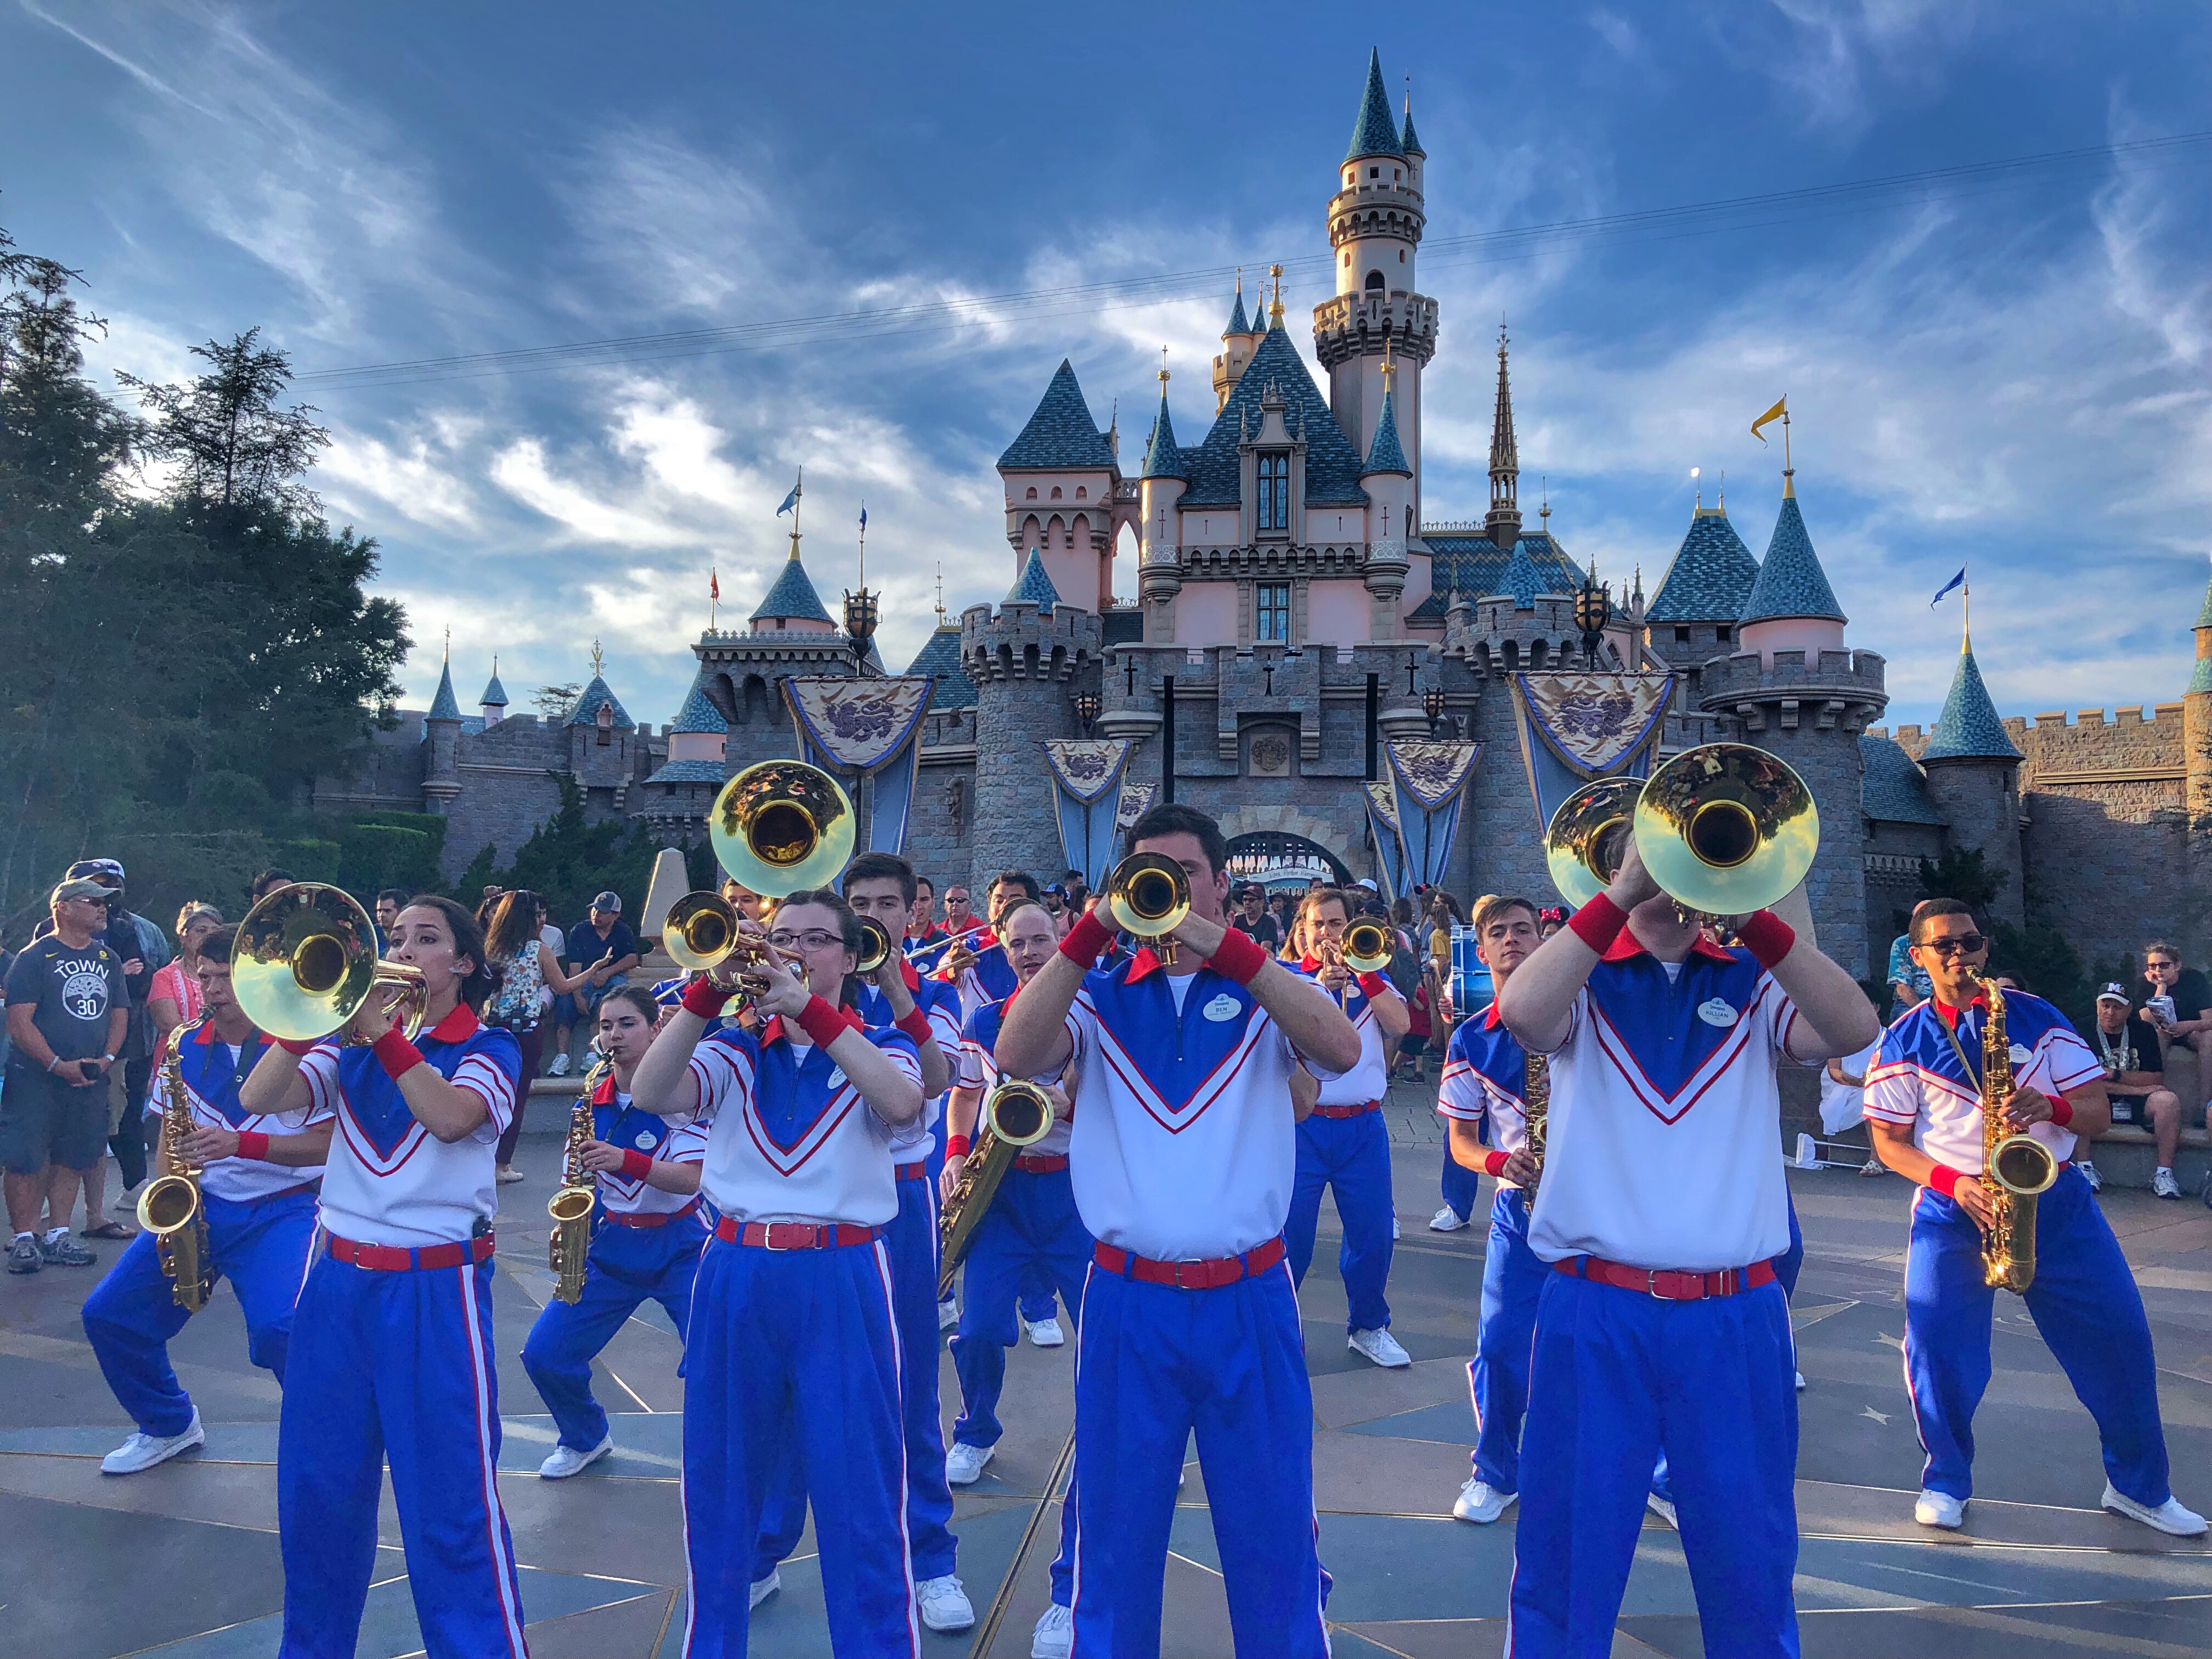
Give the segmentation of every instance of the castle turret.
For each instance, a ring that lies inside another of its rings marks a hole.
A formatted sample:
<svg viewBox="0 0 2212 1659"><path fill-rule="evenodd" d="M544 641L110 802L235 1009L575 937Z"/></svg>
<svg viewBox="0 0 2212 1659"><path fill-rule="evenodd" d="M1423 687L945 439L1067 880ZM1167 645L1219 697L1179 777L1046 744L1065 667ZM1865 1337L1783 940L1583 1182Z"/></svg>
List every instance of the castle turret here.
<svg viewBox="0 0 2212 1659"><path fill-rule="evenodd" d="M1383 369L1386 388L1373 441L1359 480L1370 501L1370 550L1364 580L1371 601L1369 638L1380 640L1398 637L1400 603L1410 564L1407 549L1414 530L1411 468L1403 452L1395 424L1392 382L1396 365L1387 359Z"/></svg>
<svg viewBox="0 0 2212 1659"><path fill-rule="evenodd" d="M835 635L839 627L828 614L800 559L798 532L794 529L787 562L750 619L754 634Z"/></svg>
<svg viewBox="0 0 2212 1659"><path fill-rule="evenodd" d="M443 816L463 789L459 775L459 744L463 720L453 684L449 656L441 665L441 678L430 708L425 718L425 762L422 789L427 811Z"/></svg>
<svg viewBox="0 0 2212 1659"><path fill-rule="evenodd" d="M484 726L488 727L495 725L505 717L508 699L497 672L497 659L495 655L490 678L480 698L480 707Z"/></svg>
<svg viewBox="0 0 2212 1659"><path fill-rule="evenodd" d="M1707 509L1699 499L1688 531L1652 597L1644 616L1645 644L1668 665L1688 672L1692 691L1700 666L1717 652L1725 654L1734 649L1735 627L1749 602L1760 568L1731 525L1723 504Z"/></svg>
<svg viewBox="0 0 2212 1659"><path fill-rule="evenodd" d="M1224 405L1266 332L1261 309L1255 307L1249 319L1242 292L1240 270L1231 314L1223 334L1224 351L1213 359L1212 384L1217 394L1217 412Z"/></svg>
<svg viewBox="0 0 2212 1659"><path fill-rule="evenodd" d="M1057 591L1073 603L1098 612L1111 606L1117 487L1122 478L1113 446L1096 424L1070 362L1063 358L1025 427L1000 458L998 465L1006 493L1008 534L1017 579L1031 552L1040 555Z"/></svg>
<svg viewBox="0 0 2212 1659"><path fill-rule="evenodd" d="M1522 518L1517 507L1517 447L1511 402L1508 361L1510 339L1501 323L1497 349L1498 373L1490 459L1490 503L1486 520L1486 532L1495 546L1510 551L1517 543Z"/></svg>
<svg viewBox="0 0 2212 1659"><path fill-rule="evenodd" d="M1962 645L1942 712L1920 757L1929 794L1946 820L1950 847L1981 852L1992 875L2002 872L2004 881L1994 906L1996 919L2018 926L2024 922L2024 875L2018 773L2023 757L2008 736L1988 693L1971 645L1970 634L1962 632Z"/></svg>
<svg viewBox="0 0 2212 1659"><path fill-rule="evenodd" d="M1158 373L1161 387L1160 404L1146 451L1140 489L1142 518L1139 526L1139 591L1146 640L1166 643L1173 639L1173 605L1180 589L1178 505L1188 489L1189 465L1175 436L1166 394L1170 372L1164 366ZM1231 326L1243 322L1243 308L1240 289Z"/></svg>
<svg viewBox="0 0 2212 1659"><path fill-rule="evenodd" d="M1081 692L1098 693L1103 625L1097 616L1070 604L1040 604L1051 585L1033 554L1022 581L994 612L988 605L971 606L961 617L961 661L975 689L975 786L969 850L978 875L1006 869L1048 870L1065 866L1052 803L1057 797L1042 744L1044 739L1081 735L1072 700ZM1042 590L1033 586L1032 576L1044 580Z"/></svg>
<svg viewBox="0 0 2212 1659"><path fill-rule="evenodd" d="M2193 890L2198 896L2197 915L2184 921L2197 934L2193 942L2201 960L2208 939L2212 939L2212 915L2206 915L2204 895L2212 894L2212 581L2209 581L2203 606L2195 622L2195 665L2184 697L2185 801Z"/></svg>
<svg viewBox="0 0 2212 1659"><path fill-rule="evenodd" d="M1791 481L1785 477L1784 493L1775 529L1738 623L1738 638L1744 649L1756 651L1771 665L1776 648L1795 648L1814 653L1843 648L1846 621L1807 533Z"/></svg>

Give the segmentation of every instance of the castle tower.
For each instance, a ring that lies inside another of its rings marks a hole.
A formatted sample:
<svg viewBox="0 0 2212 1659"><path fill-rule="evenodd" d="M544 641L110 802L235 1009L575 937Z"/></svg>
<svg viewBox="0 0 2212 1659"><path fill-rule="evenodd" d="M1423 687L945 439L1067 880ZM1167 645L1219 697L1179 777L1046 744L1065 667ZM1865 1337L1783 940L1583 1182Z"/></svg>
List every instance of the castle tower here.
<svg viewBox="0 0 2212 1659"><path fill-rule="evenodd" d="M1169 643L1174 641L1174 605L1180 589L1178 505L1188 488L1189 464L1176 441L1166 395L1170 372L1164 367L1159 372L1161 401L1145 458L1140 488L1139 559L1139 592L1146 642ZM1243 320L1243 303L1240 291L1232 325Z"/></svg>
<svg viewBox="0 0 2212 1659"><path fill-rule="evenodd" d="M1054 788L1042 747L1043 739L1081 735L1072 700L1081 691L1098 692L1103 629L1097 615L1056 599L1041 557L1033 550L1025 562L1023 578L994 612L989 605L971 606L961 616L960 660L975 690L975 784L969 848L972 871L981 876L1005 869L1050 870L1065 866L1058 833Z"/></svg>
<svg viewBox="0 0 2212 1659"><path fill-rule="evenodd" d="M1378 640L1398 637L1400 604L1410 564L1406 548L1414 532L1411 468L1403 452L1396 426L1392 385L1396 364L1387 357L1382 368L1385 389L1374 439L1359 480L1372 502L1373 522L1380 530L1370 543L1364 578L1371 605L1369 638Z"/></svg>
<svg viewBox="0 0 2212 1659"><path fill-rule="evenodd" d="M2018 771L2023 757L2008 737L1988 694L1971 646L1970 633L1962 629L1962 645L1943 710L1920 757L1930 798L1947 820L1949 845L1983 853L1988 866L2003 871L2004 881L1994 906L1995 919L2020 927L2024 921L2024 878Z"/></svg>
<svg viewBox="0 0 2212 1659"><path fill-rule="evenodd" d="M491 676L480 698L480 707L484 726L489 728L504 719L508 700L497 672L497 659L495 655Z"/></svg>
<svg viewBox="0 0 2212 1659"><path fill-rule="evenodd" d="M1222 335L1224 350L1213 359L1212 384L1217 394L1217 413L1223 407L1243 374L1266 331L1261 308L1255 307L1249 319L1241 288L1240 270L1231 319Z"/></svg>
<svg viewBox="0 0 2212 1659"><path fill-rule="evenodd" d="M1486 520L1486 532L1495 546L1510 552L1517 544L1522 518L1517 507L1517 444L1515 433L1508 365L1509 338L1504 325L1500 325L1497 351L1498 364L1490 460L1490 504Z"/></svg>
<svg viewBox="0 0 2212 1659"><path fill-rule="evenodd" d="M1723 655L1734 651L1735 625L1748 605L1759 575L1759 565L1732 526L1723 504L1706 509L1699 500L1686 532L1644 612L1645 645L1675 669L1685 672L1692 702L1700 666L1717 652Z"/></svg>
<svg viewBox="0 0 2212 1659"><path fill-rule="evenodd" d="M1385 392L1381 365L1387 353L1398 362L1394 410L1401 442L1411 468L1410 488L1418 525L1420 504L1421 373L1436 349L1437 304L1417 291L1415 256L1426 223L1421 181L1425 159L1413 134L1409 106L1402 128L1390 115L1377 55L1373 52L1352 137L1327 214L1336 277L1334 295L1314 309L1316 358L1330 377L1329 402L1338 424L1361 455L1370 450Z"/></svg>
<svg viewBox="0 0 2212 1659"><path fill-rule="evenodd" d="M459 776L459 743L463 719L451 680L449 651L434 699L425 720L425 763L422 790L428 811L447 815L463 787Z"/></svg>
<svg viewBox="0 0 2212 1659"><path fill-rule="evenodd" d="M2212 892L2212 581L2209 581L2203 606L2195 622L2196 664L2184 698L2185 800L2194 890L2199 896L2197 915L2186 920L2196 934L2193 943L2200 957L2208 938L2212 935L2212 916L2206 915L2204 896Z"/></svg>
<svg viewBox="0 0 2212 1659"><path fill-rule="evenodd" d="M1810 653L1843 648L1846 620L1814 550L1791 483L1785 474L1784 495L1770 544L1738 621L1738 640L1744 650L1759 652L1764 662L1771 666L1777 647L1802 649Z"/></svg>
<svg viewBox="0 0 2212 1659"><path fill-rule="evenodd" d="M1008 536L1017 580L1032 551L1040 556L1058 593L1096 613L1110 608L1114 590L1112 568L1121 474L1112 442L1096 425L1070 362L1063 358L1024 428L1000 456L998 465L1006 492ZM1134 502L1127 514L1133 521Z"/></svg>

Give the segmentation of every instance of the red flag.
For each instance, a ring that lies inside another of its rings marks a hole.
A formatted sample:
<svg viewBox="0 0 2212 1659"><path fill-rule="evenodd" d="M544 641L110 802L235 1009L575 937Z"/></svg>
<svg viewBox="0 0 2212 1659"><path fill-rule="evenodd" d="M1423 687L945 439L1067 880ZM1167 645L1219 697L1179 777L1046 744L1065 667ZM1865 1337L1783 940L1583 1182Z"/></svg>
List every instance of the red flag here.
<svg viewBox="0 0 2212 1659"><path fill-rule="evenodd" d="M719 600L719 587L718 568L710 573L710 599Z"/></svg>

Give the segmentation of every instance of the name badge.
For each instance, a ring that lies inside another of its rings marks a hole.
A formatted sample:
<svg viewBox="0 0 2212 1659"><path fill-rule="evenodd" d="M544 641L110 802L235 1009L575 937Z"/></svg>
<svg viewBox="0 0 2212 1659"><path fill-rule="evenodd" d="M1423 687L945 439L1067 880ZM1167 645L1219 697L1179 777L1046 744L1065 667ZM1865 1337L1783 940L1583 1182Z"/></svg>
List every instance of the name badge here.
<svg viewBox="0 0 2212 1659"><path fill-rule="evenodd" d="M1739 1019L1738 1011L1725 1000L1715 997L1701 1004L1697 1010L1698 1017L1708 1024L1723 1029L1732 1027Z"/></svg>
<svg viewBox="0 0 2212 1659"><path fill-rule="evenodd" d="M1205 1018L1212 1023L1224 1023L1237 1018L1241 1012L1241 1006L1236 999L1225 993L1218 995L1203 1006L1202 1012Z"/></svg>
<svg viewBox="0 0 2212 1659"><path fill-rule="evenodd" d="M643 1131L636 1136L634 1143L636 1149L642 1151L649 1151L658 1144L658 1138L652 1131Z"/></svg>
<svg viewBox="0 0 2212 1659"><path fill-rule="evenodd" d="M2025 1066L2032 1060L2031 1050L2018 1042L2009 1045L2008 1056L2014 1066Z"/></svg>

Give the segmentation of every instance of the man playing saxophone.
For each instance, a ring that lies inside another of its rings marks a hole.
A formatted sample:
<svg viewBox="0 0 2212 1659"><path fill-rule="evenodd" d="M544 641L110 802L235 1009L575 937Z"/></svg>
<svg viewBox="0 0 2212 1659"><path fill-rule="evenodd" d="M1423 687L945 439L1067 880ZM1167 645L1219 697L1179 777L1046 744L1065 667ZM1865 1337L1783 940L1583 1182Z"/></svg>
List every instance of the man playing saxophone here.
<svg viewBox="0 0 2212 1659"><path fill-rule="evenodd" d="M247 1326L249 1358L283 1381L295 1303L316 1226L317 1192L335 1121L330 1109L318 1103L263 1116L240 1105L239 1087L269 1044L240 1008L232 993L230 957L236 930L225 927L203 941L197 978L204 998L204 1018L173 1033L183 1102L171 1098L163 1070L148 1109L165 1121L156 1179L173 1173L172 1148L197 1168L206 1231L208 1280L228 1278L239 1297ZM86 1302L82 1314L86 1333L110 1387L138 1429L101 1463L104 1474L127 1474L148 1469L205 1442L199 1415L169 1364L166 1346L190 1317L163 1266L156 1237L151 1231L141 1232ZM190 1128L173 1135L167 1119L181 1110Z"/></svg>
<svg viewBox="0 0 2212 1659"><path fill-rule="evenodd" d="M1916 907L1907 933L1913 958L1931 977L1934 994L1890 1025L1868 1075L1863 1109L1878 1155L1888 1167L1916 1182L1905 1279L1905 1374L1917 1425L1928 1455L1915 1517L1927 1527L1959 1528L1971 1492L1973 1415L1992 1373L1990 1347L1995 1289L1984 1272L1984 1240L2005 1196L1984 1177L1984 1033L1990 1021L1987 938L1964 902L1937 897ZM2107 1475L2101 1505L2171 1535L2201 1535L2208 1523L2171 1494L2151 1337L2136 1282L2083 1176L2063 1166L2055 1182L2035 1199L2033 1274L2021 1299L2100 1431ZM2013 1083L2004 1109L2004 1132L2029 1133L2062 1163L2110 1125L2101 1066L2057 1008L2024 991L2000 990Z"/></svg>

